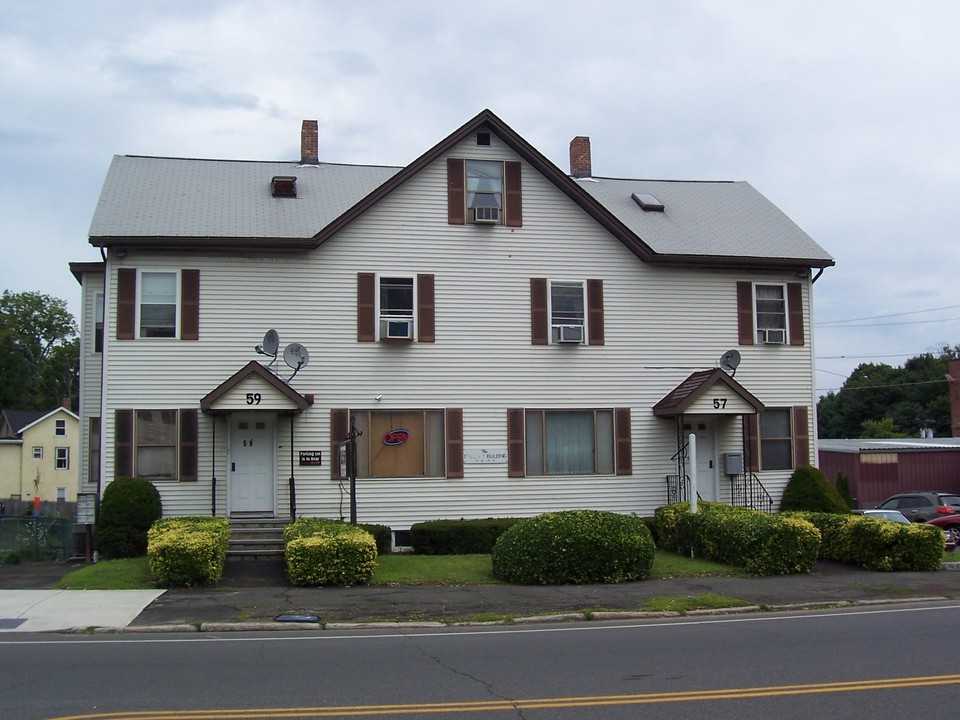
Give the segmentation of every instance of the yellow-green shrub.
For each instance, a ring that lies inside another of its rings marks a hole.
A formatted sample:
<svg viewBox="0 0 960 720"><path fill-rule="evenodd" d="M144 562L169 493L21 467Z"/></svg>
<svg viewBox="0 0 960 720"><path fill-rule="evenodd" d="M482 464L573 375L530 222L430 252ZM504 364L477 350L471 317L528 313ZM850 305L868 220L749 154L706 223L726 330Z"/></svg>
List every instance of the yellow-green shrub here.
<svg viewBox="0 0 960 720"><path fill-rule="evenodd" d="M163 518L155 522L148 532L148 561L151 573L156 583L163 587L205 585L218 582L223 574L230 529L227 519L208 516Z"/></svg>
<svg viewBox="0 0 960 720"><path fill-rule="evenodd" d="M314 518L301 518L286 527L284 533L286 571L291 584L297 586L349 586L367 581L376 569L377 545L372 534L362 528L333 521Z"/></svg>
<svg viewBox="0 0 960 720"><path fill-rule="evenodd" d="M819 552L820 535L816 527L803 519L772 515L749 509L733 507L714 502L701 502L695 515L690 513L689 503L679 503L658 508L655 515L662 548L683 554L692 553L697 556L741 567L759 575L777 575L809 572L815 563Z"/></svg>

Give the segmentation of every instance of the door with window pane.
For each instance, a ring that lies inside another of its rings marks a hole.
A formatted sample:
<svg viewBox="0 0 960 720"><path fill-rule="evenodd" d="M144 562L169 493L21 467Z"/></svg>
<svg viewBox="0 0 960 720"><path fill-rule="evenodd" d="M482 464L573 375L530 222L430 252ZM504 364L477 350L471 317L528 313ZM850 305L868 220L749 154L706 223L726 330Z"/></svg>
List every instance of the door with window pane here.
<svg viewBox="0 0 960 720"><path fill-rule="evenodd" d="M231 513L246 513L273 514L275 510L275 497L276 473L274 449L276 416L269 414L232 415L231 420L229 491L229 505Z"/></svg>

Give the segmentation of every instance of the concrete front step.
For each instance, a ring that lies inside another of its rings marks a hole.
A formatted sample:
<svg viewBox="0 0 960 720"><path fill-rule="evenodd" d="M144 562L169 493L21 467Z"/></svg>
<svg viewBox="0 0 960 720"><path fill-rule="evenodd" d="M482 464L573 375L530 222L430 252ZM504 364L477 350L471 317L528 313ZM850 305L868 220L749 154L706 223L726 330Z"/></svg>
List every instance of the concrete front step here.
<svg viewBox="0 0 960 720"><path fill-rule="evenodd" d="M289 522L285 520L278 520L271 518L251 518L239 520L235 519L230 520L231 536L228 544L227 561L268 559L274 561L283 559L283 529Z"/></svg>

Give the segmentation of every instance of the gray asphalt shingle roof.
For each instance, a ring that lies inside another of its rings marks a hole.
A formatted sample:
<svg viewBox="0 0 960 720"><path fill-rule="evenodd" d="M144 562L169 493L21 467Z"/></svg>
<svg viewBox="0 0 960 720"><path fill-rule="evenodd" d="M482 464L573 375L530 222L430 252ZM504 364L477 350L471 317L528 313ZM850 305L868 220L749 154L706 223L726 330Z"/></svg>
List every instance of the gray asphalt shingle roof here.
<svg viewBox="0 0 960 720"><path fill-rule="evenodd" d="M186 159L133 156L114 156L90 226L90 237L253 238L310 238L401 169L392 167L340 165L336 164L302 165L298 163ZM269 184L274 176L296 176L297 198L274 198Z"/></svg>
<svg viewBox="0 0 960 720"><path fill-rule="evenodd" d="M579 185L602 204L658 254L749 257L758 258L797 258L829 260L831 256L774 205L747 182L705 181L634 180L606 178L592 178L577 181ZM633 200L632 194L650 193L665 206L663 211L645 211Z"/></svg>

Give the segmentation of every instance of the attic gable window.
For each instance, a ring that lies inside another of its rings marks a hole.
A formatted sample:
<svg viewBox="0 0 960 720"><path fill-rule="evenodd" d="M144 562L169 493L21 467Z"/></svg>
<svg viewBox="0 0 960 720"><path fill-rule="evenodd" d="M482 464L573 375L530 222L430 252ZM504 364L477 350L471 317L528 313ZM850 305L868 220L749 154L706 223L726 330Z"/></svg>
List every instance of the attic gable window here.
<svg viewBox="0 0 960 720"><path fill-rule="evenodd" d="M645 212L664 212L664 205L653 194L647 193L633 193L632 198L641 208Z"/></svg>
<svg viewBox="0 0 960 720"><path fill-rule="evenodd" d="M271 189L273 197L297 197L296 182L297 178L294 176L274 176L271 182Z"/></svg>
<svg viewBox="0 0 960 720"><path fill-rule="evenodd" d="M476 223L486 223L499 224L501 220L503 181L503 163L494 161L478 161L468 160L466 164L467 182L466 186L467 194L467 206L472 212L472 220Z"/></svg>

